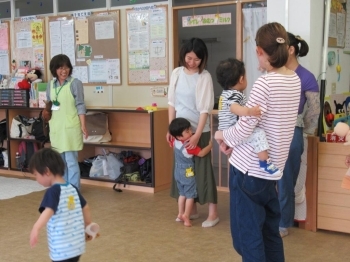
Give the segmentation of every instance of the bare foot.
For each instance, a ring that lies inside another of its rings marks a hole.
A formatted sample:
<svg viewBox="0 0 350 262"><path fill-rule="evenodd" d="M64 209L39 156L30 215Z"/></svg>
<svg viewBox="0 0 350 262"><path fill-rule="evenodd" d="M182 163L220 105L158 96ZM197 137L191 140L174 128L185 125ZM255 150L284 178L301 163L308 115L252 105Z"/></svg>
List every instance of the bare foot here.
<svg viewBox="0 0 350 262"><path fill-rule="evenodd" d="M189 217L188 217L184 215L182 215L181 218L184 222L184 225L188 227L191 227L192 225L190 221Z"/></svg>

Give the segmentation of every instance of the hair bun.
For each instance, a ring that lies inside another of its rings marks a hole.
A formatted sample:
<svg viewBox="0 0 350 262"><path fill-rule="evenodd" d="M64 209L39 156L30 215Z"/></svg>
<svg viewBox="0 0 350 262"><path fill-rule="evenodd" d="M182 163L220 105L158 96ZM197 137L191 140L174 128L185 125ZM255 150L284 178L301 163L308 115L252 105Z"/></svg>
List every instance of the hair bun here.
<svg viewBox="0 0 350 262"><path fill-rule="evenodd" d="M300 41L305 41L298 35L296 35L295 38Z"/></svg>

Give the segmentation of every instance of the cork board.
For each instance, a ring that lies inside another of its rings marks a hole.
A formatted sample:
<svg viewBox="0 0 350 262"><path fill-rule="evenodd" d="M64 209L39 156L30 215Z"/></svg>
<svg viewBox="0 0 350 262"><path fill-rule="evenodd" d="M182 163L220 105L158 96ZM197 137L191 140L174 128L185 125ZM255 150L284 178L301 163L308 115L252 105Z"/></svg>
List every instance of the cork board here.
<svg viewBox="0 0 350 262"><path fill-rule="evenodd" d="M4 21L0 23L0 57L1 55L0 64L0 74L5 76L6 75L10 75L11 73L11 54L10 33L10 25L9 21ZM0 78L0 82L1 84L1 80Z"/></svg>
<svg viewBox="0 0 350 262"><path fill-rule="evenodd" d="M127 36L127 55L128 59L127 64L128 85L147 85L168 84L169 67L168 64L168 39L167 6L159 5L160 6L152 5L148 6L141 6L126 10Z"/></svg>
<svg viewBox="0 0 350 262"><path fill-rule="evenodd" d="M344 48L346 36L346 13L343 11L338 12L333 10L331 10L330 15L329 33L328 42L328 47L343 48Z"/></svg>
<svg viewBox="0 0 350 262"><path fill-rule="evenodd" d="M12 59L16 61L13 64L13 70L23 65L26 61L30 61L30 68L39 68L42 73L41 79L45 82L47 75L45 71L46 67L45 61L45 57L46 53L45 48L46 39L45 34L45 23L44 19L33 16L31 17L24 17L18 20L14 20L14 37L15 43L13 43Z"/></svg>
<svg viewBox="0 0 350 262"><path fill-rule="evenodd" d="M73 67L73 76L81 80L86 85L106 84L121 85L121 74L120 70L121 66L120 29L120 19L119 10L115 10L110 12L97 12L87 16L77 17L68 16L54 17L49 17L51 59L57 52L51 50L55 48L55 38L61 38L61 47L62 53L67 55L71 60ZM63 40L68 38L64 27L67 26L69 38L67 43ZM60 22L61 32L60 37L56 32ZM75 49L68 49L71 45ZM74 35L72 40L72 31Z"/></svg>

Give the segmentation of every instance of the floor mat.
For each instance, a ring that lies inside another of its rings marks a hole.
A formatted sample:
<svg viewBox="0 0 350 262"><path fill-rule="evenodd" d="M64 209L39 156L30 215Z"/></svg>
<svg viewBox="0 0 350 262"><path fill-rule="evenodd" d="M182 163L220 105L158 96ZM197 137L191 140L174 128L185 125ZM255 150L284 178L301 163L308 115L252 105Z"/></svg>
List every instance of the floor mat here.
<svg viewBox="0 0 350 262"><path fill-rule="evenodd" d="M9 199L14 197L28 194L36 191L40 191L45 189L47 189L36 182L36 181L28 179L20 179L14 178L0 177L0 200Z"/></svg>

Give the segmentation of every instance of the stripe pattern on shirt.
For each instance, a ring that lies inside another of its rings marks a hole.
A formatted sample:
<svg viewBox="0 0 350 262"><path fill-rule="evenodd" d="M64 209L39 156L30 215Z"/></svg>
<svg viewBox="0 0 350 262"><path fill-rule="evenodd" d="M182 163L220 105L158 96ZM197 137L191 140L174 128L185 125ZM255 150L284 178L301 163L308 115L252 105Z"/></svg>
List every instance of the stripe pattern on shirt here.
<svg viewBox="0 0 350 262"><path fill-rule="evenodd" d="M257 154L253 152L253 148L248 144L237 145L237 141L244 139L250 135L255 127L258 126L264 129L270 148L268 151L269 156L273 163L282 171L288 156L290 145L293 135L297 117L301 89L299 77L295 74L291 75L283 75L275 73L270 73L260 77L254 84L246 107L252 107L259 105L262 113L262 117L241 117L237 123L227 130L223 130L224 142L234 149L229 159L230 163L242 172L255 177L271 180L277 180L281 178L283 172L279 175L272 176L260 169Z"/></svg>
<svg viewBox="0 0 350 262"><path fill-rule="evenodd" d="M81 255L85 252L85 229L81 204L79 196L76 189L70 184L66 186L61 186L61 190L58 207L56 213L52 216L47 225L48 244L50 251L50 258L55 261L63 260Z"/></svg>
<svg viewBox="0 0 350 262"><path fill-rule="evenodd" d="M246 102L247 102L246 97L242 92L235 90L231 89L233 90L223 90L223 91L220 97L218 107L219 111L218 113L219 125L218 129L223 130L228 128L236 123L238 119L238 116L234 114L230 111L230 106L233 104L238 104L242 106L245 106Z"/></svg>

